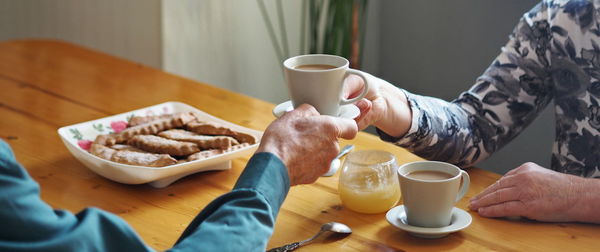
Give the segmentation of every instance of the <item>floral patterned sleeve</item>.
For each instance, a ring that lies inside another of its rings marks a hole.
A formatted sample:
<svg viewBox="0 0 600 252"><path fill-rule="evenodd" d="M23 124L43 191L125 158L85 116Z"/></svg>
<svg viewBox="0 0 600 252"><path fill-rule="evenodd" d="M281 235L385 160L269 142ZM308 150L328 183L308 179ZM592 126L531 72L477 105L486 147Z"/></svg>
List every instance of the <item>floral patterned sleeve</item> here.
<svg viewBox="0 0 600 252"><path fill-rule="evenodd" d="M548 83L552 81L549 74L549 54L547 50L550 46L552 31L548 21L551 10L546 4L540 4L523 16L511 35L507 44L502 48L502 52L469 90L461 94L456 100L449 102L440 99L412 94L405 91L413 113L412 126L403 138L395 139L378 130L380 137L384 140L393 142L426 159L450 162L462 167L469 167L486 158L492 153L498 150L515 137L537 117L552 99L552 86Z"/></svg>

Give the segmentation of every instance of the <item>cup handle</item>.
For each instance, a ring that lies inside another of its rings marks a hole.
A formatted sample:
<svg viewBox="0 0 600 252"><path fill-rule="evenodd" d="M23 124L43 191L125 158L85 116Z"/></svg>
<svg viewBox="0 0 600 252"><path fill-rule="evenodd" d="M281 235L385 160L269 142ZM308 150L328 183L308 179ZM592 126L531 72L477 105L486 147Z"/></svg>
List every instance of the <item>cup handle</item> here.
<svg viewBox="0 0 600 252"><path fill-rule="evenodd" d="M468 174L468 173L463 170L461 170L462 184L458 194L455 202L457 202L465 195L469 188L470 182L470 178Z"/></svg>
<svg viewBox="0 0 600 252"><path fill-rule="evenodd" d="M364 84L363 90L359 96L349 99L342 97L342 99L340 103L340 105L350 104L355 102L361 99L365 96L369 89L369 85L366 74L362 71L349 68L346 73L346 76L350 74L355 74L359 76L363 79L365 86Z"/></svg>

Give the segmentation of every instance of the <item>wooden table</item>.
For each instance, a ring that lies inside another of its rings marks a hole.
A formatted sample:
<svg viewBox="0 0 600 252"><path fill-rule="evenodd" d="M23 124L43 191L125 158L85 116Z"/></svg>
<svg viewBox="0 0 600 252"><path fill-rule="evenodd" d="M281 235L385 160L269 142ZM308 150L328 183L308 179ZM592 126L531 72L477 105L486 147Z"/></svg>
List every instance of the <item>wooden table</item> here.
<svg viewBox="0 0 600 252"><path fill-rule="evenodd" d="M216 197L231 189L249 157L234 160L232 170L191 175L164 189L156 189L146 185L126 185L110 181L92 172L71 156L58 137L56 130L61 127L168 101L181 101L218 117L246 127L262 130L275 118L271 115L273 104L166 73L159 70L70 44L56 41L12 41L0 43L0 137L12 146L18 159L41 186L42 199L54 207L77 212L88 206L98 207L121 216L133 227L150 246L158 250L170 248L187 225L200 210ZM337 221L348 224L355 233L341 240L323 239L301 249L305 251L436 251L440 250L569 251L598 250L600 246L600 225L567 223L563 224L483 218L472 212L473 222L467 229L440 239L430 240L413 237L387 223L383 214L367 215L355 213L342 207L337 191L338 176L319 179L316 184L299 186L292 188L279 214L269 248L312 236L324 222ZM401 164L420 159L398 147L380 141L377 137L361 132L355 140L341 142L355 144L358 149L380 149L394 153ZM468 195L458 203L458 208L467 209L468 200L496 180L498 175L473 167L469 172L472 183Z"/></svg>

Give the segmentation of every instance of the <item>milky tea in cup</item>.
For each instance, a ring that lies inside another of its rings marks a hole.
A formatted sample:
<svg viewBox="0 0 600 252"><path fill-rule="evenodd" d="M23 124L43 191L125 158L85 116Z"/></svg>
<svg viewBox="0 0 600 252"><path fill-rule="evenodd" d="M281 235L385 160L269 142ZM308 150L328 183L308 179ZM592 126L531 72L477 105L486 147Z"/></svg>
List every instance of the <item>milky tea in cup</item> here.
<svg viewBox="0 0 600 252"><path fill-rule="evenodd" d="M459 168L449 163L434 161L420 161L405 164L399 167L397 172L400 183L406 218L409 225L429 228L444 227L451 224L451 220L452 210L456 202L460 200L466 193L469 187L470 181L468 174Z"/></svg>
<svg viewBox="0 0 600 252"><path fill-rule="evenodd" d="M421 171L414 171L410 173L407 174L408 177L416 179L427 180L442 180L449 179L453 177L452 175L447 173L438 171L423 170Z"/></svg>
<svg viewBox="0 0 600 252"><path fill-rule="evenodd" d="M305 65L301 65L294 67L294 69L303 70L325 70L332 69L336 68L336 67L332 65L322 64L307 64Z"/></svg>
<svg viewBox="0 0 600 252"><path fill-rule="evenodd" d="M296 56L285 60L283 64L285 77L293 107L296 108L302 104L311 104L321 114L335 116L339 115L341 105L351 104L361 99L366 95L369 85L367 77L370 75L361 71L349 68L349 61L341 56L318 54ZM349 99L343 98L343 92L344 78L350 74L355 74L361 77L364 81L364 88L359 96Z"/></svg>

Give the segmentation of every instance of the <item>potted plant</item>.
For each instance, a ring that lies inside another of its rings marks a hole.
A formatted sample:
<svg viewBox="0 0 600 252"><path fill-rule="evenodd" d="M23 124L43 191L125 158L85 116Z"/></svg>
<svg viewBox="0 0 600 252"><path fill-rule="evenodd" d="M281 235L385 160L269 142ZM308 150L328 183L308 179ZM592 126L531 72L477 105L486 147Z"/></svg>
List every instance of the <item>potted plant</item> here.
<svg viewBox="0 0 600 252"><path fill-rule="evenodd" d="M368 0L302 0L300 31L300 54L314 54L319 53L337 55L347 58L350 62L350 67L360 69L362 57L362 48L364 41ZM285 19L281 0L275 0L276 8L276 13L281 41L277 39L275 28L271 19L267 12L264 0L257 0L273 46L279 61L281 62L290 56L285 23Z"/></svg>

